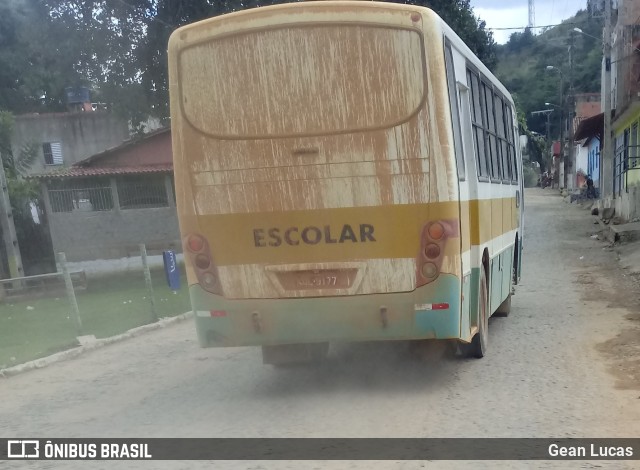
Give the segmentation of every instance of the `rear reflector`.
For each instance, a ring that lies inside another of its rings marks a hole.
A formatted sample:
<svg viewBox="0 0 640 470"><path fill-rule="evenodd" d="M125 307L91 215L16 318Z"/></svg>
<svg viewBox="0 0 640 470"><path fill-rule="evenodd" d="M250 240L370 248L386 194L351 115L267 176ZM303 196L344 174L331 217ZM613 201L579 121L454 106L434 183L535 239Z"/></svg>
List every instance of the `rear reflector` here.
<svg viewBox="0 0 640 470"><path fill-rule="evenodd" d="M432 304L432 309L435 310L442 310L449 309L449 304L447 303L439 303L435 304Z"/></svg>
<svg viewBox="0 0 640 470"><path fill-rule="evenodd" d="M210 316L213 317L225 317L227 314L227 312L222 310L211 310L210 312Z"/></svg>
<svg viewBox="0 0 640 470"><path fill-rule="evenodd" d="M416 304L414 305L414 309L415 311L426 310L446 310L450 308L449 304L447 303L437 303L433 304Z"/></svg>

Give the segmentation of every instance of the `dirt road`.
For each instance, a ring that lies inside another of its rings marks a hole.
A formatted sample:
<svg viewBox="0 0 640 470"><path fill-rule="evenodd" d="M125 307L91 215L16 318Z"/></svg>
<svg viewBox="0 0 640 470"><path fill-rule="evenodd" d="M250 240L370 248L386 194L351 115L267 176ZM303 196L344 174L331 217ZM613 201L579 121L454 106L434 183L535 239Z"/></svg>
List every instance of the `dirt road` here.
<svg viewBox="0 0 640 470"><path fill-rule="evenodd" d="M518 288L510 317L490 320L490 352L483 360L411 360L405 353L406 345L388 344L340 346L332 350L329 362L322 366L281 370L262 365L258 349L199 350L190 321L97 350L51 367L0 380L0 435L55 437L481 437L632 437L640 435L640 402L636 385L605 345L630 325L626 316L634 302L618 306L611 303L611 294L618 284L613 256L588 235L596 231L587 212L566 204L548 190L527 191L523 283ZM226 462L216 468L370 468L367 462L325 464L314 462L272 463ZM200 465L194 462L152 462L144 468L192 468ZM382 463L379 468L421 468L424 462ZM131 463L102 463L93 468L132 468ZM59 462L42 463L42 468L58 468ZM620 461L610 468L627 468ZM501 468L516 467L512 461ZM448 463L453 469L463 463ZM486 469L501 466L487 463ZM544 466L540 461L531 468ZM566 467L582 466L574 462Z"/></svg>

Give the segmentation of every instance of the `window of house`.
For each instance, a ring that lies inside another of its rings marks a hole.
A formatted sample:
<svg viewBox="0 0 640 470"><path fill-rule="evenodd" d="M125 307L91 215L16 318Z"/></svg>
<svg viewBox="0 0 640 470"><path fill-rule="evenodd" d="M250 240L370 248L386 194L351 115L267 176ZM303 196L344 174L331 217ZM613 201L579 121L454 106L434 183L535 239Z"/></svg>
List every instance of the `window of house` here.
<svg viewBox="0 0 640 470"><path fill-rule="evenodd" d="M109 211L113 209L114 205L109 178L78 178L76 179L55 179L47 183L48 194L52 212L56 213L65 212L84 212Z"/></svg>
<svg viewBox="0 0 640 470"><path fill-rule="evenodd" d="M63 165L63 158L61 144L60 142L46 142L42 144L45 165Z"/></svg>
<svg viewBox="0 0 640 470"><path fill-rule="evenodd" d="M117 179L117 188L119 201L121 209L132 209L147 208L168 207L169 204L164 175L141 175L139 176L125 176Z"/></svg>
<svg viewBox="0 0 640 470"><path fill-rule="evenodd" d="M632 128L630 137L629 166L634 168L639 165L638 158L640 157L640 153L638 147L638 123L635 123Z"/></svg>

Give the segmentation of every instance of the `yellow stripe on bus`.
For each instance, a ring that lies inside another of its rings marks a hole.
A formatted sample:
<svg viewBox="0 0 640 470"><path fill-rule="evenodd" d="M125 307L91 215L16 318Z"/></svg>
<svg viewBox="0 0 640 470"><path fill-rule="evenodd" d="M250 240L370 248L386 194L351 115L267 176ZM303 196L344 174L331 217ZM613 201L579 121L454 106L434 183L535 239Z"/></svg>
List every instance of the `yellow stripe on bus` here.
<svg viewBox="0 0 640 470"><path fill-rule="evenodd" d="M298 211L211 215L198 216L199 230L209 241L214 260L217 265L310 263L385 258L412 258L417 256L420 248L420 234L425 223L429 221L459 219L462 213L461 237L452 239L447 245L447 252L467 251L471 245L479 245L517 228L515 198L443 202L434 203L324 209L308 211ZM469 234L469 227L475 227Z"/></svg>

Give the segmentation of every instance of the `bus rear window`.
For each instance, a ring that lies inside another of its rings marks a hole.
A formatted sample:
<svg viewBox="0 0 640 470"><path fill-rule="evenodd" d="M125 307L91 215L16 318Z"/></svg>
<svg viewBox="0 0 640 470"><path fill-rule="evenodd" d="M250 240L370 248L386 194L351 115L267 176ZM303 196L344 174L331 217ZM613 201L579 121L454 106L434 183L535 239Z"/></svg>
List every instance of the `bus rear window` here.
<svg viewBox="0 0 640 470"><path fill-rule="evenodd" d="M180 90L183 116L196 128L207 134L223 138L253 138L322 135L393 127L409 119L418 109L425 93L425 70L422 37L416 31L387 27L330 24L326 25L291 26L228 36L186 48L179 56Z"/></svg>

